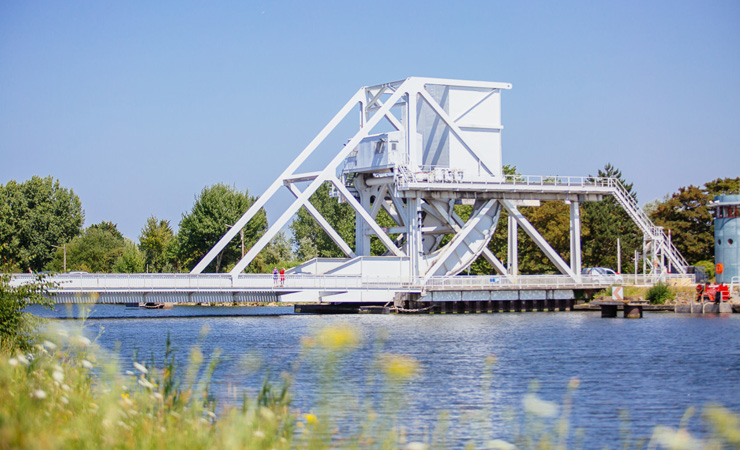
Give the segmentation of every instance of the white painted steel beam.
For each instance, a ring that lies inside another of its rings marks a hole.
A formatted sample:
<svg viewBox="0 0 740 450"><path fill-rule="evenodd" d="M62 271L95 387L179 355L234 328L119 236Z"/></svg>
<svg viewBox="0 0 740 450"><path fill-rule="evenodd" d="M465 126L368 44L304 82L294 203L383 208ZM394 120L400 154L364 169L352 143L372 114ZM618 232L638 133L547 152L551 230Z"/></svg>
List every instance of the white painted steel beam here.
<svg viewBox="0 0 740 450"><path fill-rule="evenodd" d="M352 258L356 256L354 252L349 246L314 206L310 201L310 200L303 204L303 205L309 213L342 251L346 255ZM293 193L296 198L300 197L301 192L295 185L289 184L288 186L289 190Z"/></svg>
<svg viewBox="0 0 740 450"><path fill-rule="evenodd" d="M451 79L435 78L415 77L408 78L424 85L439 85L464 88L493 89L511 89L513 85L509 83L478 81L462 80Z"/></svg>
<svg viewBox="0 0 740 450"><path fill-rule="evenodd" d="M376 235L387 248L396 256L406 256L393 242L377 223L374 219L351 194L341 181L334 177L332 177L328 180L331 181L344 197L351 206L355 209L370 228L374 231Z"/></svg>
<svg viewBox="0 0 740 450"><path fill-rule="evenodd" d="M363 97L364 90L360 88L352 97L299 155L267 189L244 214L225 234L193 269L191 273L196 274L201 273L257 213L283 184L285 179L293 174L305 161L344 118L357 104ZM263 249L259 248L253 257Z"/></svg>
<svg viewBox="0 0 740 450"><path fill-rule="evenodd" d="M508 274L511 276L518 276L518 228L516 220L510 215L507 216L508 233L507 240L508 240L507 251L507 256Z"/></svg>
<svg viewBox="0 0 740 450"><path fill-rule="evenodd" d="M447 124L449 128L458 140L473 157L477 159L479 163L489 171L489 173L495 174L497 172L486 165L482 158L477 153L466 141L463 136L463 132L460 128L431 96L425 89L421 89L419 93L429 106L433 109L443 122Z"/></svg>
<svg viewBox="0 0 740 450"><path fill-rule="evenodd" d="M321 173L283 213L258 241L235 266L230 273L235 276L242 272L279 230L283 228L302 205L318 188L325 181L329 181L336 178L334 174L338 166L359 143L363 139L367 137L393 103L402 96L403 91L399 89L393 94L389 100L354 136L334 157L328 164ZM345 110L343 109L344 114L337 120L337 123L363 98L362 90L356 94L355 103ZM357 211L357 203L342 184L343 194ZM320 134L321 139L316 142L316 147L328 135L328 131ZM363 213L364 209L360 207L358 212ZM335 127L336 123L333 123L331 129ZM399 250L387 239L392 246Z"/></svg>
<svg viewBox="0 0 740 450"><path fill-rule="evenodd" d="M576 280L577 276L560 256L521 213L515 205L510 200L500 200L511 217L513 217L516 221L535 243L562 273Z"/></svg>
<svg viewBox="0 0 740 450"><path fill-rule="evenodd" d="M570 206L570 259L572 272L573 271L579 278L581 274L581 226L579 202L575 201L571 201Z"/></svg>
<svg viewBox="0 0 740 450"><path fill-rule="evenodd" d="M477 226L482 219L489 215L489 214L494 207L496 210L491 218L494 231L500 212L500 206L497 200L489 200L477 210L469 220L463 224L462 221L456 214L445 211L439 202L434 205L438 212L454 227L460 227L453 239L446 246L442 248L441 254L437 257L425 276L425 280L435 275L442 267L446 267L447 262L461 244L468 245L466 241L468 235L476 229L479 233L491 230L478 230ZM492 259L491 263L499 270L504 267L493 254L489 251L486 257ZM487 244L492 234L492 230L485 243L481 253L485 253L487 249ZM457 219L452 219L454 215ZM468 264L474 262L471 260ZM501 272L505 273L505 269Z"/></svg>

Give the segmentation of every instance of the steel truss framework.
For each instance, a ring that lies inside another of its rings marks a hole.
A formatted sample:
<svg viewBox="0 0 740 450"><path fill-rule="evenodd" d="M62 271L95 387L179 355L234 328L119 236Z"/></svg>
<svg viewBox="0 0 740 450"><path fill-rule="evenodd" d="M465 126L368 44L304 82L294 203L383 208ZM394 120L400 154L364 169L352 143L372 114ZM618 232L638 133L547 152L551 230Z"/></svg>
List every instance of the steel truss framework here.
<svg viewBox="0 0 740 450"><path fill-rule="evenodd" d="M651 271L662 272L667 262L678 272L685 273L686 262L660 229L652 224L617 180L603 178L503 176L500 160L492 162L489 148L474 139L475 132L501 132L498 125L469 123L465 117L473 116L492 95L511 88L511 84L411 77L401 81L359 89L312 141L193 269L192 274L200 274L281 187L286 187L295 199L235 266L230 273L234 280L291 219L301 207L305 208L348 258L355 259L370 255L370 238L375 235L388 250L386 254L408 262L407 279L429 281L432 277L459 274L479 256L486 258L496 270L510 280L517 276L517 230L520 226L561 272L577 282L581 277L580 202L601 200L605 195L613 195L643 231ZM480 176L466 179L450 168L426 167L419 159L419 113L422 106L433 112L434 118L448 133L448 137L474 160ZM566 262L520 212L518 206L529 200L562 200L570 203L570 263ZM346 170L348 159L381 123L401 133L404 151L387 165L371 170ZM341 200L349 203L356 213L356 238L354 250L308 200L324 182L329 182ZM320 171L305 173L296 172L345 117L359 106L360 128ZM444 101L432 91L440 87L474 91L479 99L461 114L453 117ZM489 250L487 245L495 230L503 209L508 213L508 253L506 266ZM472 205L472 215L465 222L454 212L453 205L462 201ZM382 208L397 225L384 230L375 220ZM441 239L448 234L454 237L441 248ZM296 183L309 183L302 191Z"/></svg>

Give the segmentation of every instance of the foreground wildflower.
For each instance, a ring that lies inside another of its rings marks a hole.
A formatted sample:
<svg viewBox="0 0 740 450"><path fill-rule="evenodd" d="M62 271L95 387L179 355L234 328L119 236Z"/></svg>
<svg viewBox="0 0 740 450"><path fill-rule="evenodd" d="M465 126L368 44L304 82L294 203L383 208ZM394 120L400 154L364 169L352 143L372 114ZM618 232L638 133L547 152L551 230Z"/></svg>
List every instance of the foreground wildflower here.
<svg viewBox="0 0 740 450"><path fill-rule="evenodd" d="M326 327L316 335L315 342L321 347L332 350L337 350L344 349L356 346L359 342L359 337L356 331L345 325L340 325L338 326Z"/></svg>
<svg viewBox="0 0 740 450"><path fill-rule="evenodd" d="M381 367L388 378L399 380L405 380L414 376L419 370L419 365L416 360L408 356L391 354L388 354L381 357Z"/></svg>
<svg viewBox="0 0 740 450"><path fill-rule="evenodd" d="M545 418L553 418L557 416L558 412L558 406L556 403L540 399L536 394L530 393L525 395L522 402L525 412L534 415Z"/></svg>

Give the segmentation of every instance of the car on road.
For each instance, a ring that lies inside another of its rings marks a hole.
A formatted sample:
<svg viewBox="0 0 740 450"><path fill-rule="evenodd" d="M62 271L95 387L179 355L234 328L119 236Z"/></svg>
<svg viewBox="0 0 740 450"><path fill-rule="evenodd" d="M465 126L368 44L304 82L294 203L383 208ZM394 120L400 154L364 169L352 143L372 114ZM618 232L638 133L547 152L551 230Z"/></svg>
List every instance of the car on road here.
<svg viewBox="0 0 740 450"><path fill-rule="evenodd" d="M588 268L583 268L581 273L582 275L594 277L597 280L601 281L601 280L615 283L624 282L622 275L618 274L613 270L609 268L603 267L590 267Z"/></svg>

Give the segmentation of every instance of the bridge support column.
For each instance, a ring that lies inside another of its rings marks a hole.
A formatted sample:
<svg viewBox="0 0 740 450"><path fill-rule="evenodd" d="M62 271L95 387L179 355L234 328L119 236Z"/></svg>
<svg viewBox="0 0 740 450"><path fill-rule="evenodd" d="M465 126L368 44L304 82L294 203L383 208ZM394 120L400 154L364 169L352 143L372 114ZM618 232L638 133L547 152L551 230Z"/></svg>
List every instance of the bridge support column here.
<svg viewBox="0 0 740 450"><path fill-rule="evenodd" d="M507 219L508 229L507 263L507 269L510 276L518 276L518 226L516 220L509 214Z"/></svg>
<svg viewBox="0 0 740 450"><path fill-rule="evenodd" d="M580 210L579 206L580 202L576 201L571 201L570 206L570 261L571 269L578 279L580 279L582 265L581 260L581 229Z"/></svg>
<svg viewBox="0 0 740 450"><path fill-rule="evenodd" d="M405 219L407 228L406 254L409 256L410 268L410 275L414 280L421 275L419 269L419 257L422 251L421 214L421 202L419 198L407 198L406 211L407 215Z"/></svg>
<svg viewBox="0 0 740 450"><path fill-rule="evenodd" d="M643 318L643 309L642 305L626 304L624 306L624 318Z"/></svg>
<svg viewBox="0 0 740 450"><path fill-rule="evenodd" d="M355 240L355 254L358 256L366 256L370 255L370 246L371 238L369 232L369 227L363 219L359 212L356 211L355 225L356 229ZM371 211L370 195L366 189L363 189L364 181L363 176L358 176L355 180L355 186L360 195L360 202L363 208L368 211Z"/></svg>
<svg viewBox="0 0 740 450"><path fill-rule="evenodd" d="M604 318L613 318L617 317L618 310L618 306L616 305L601 305L601 317Z"/></svg>

